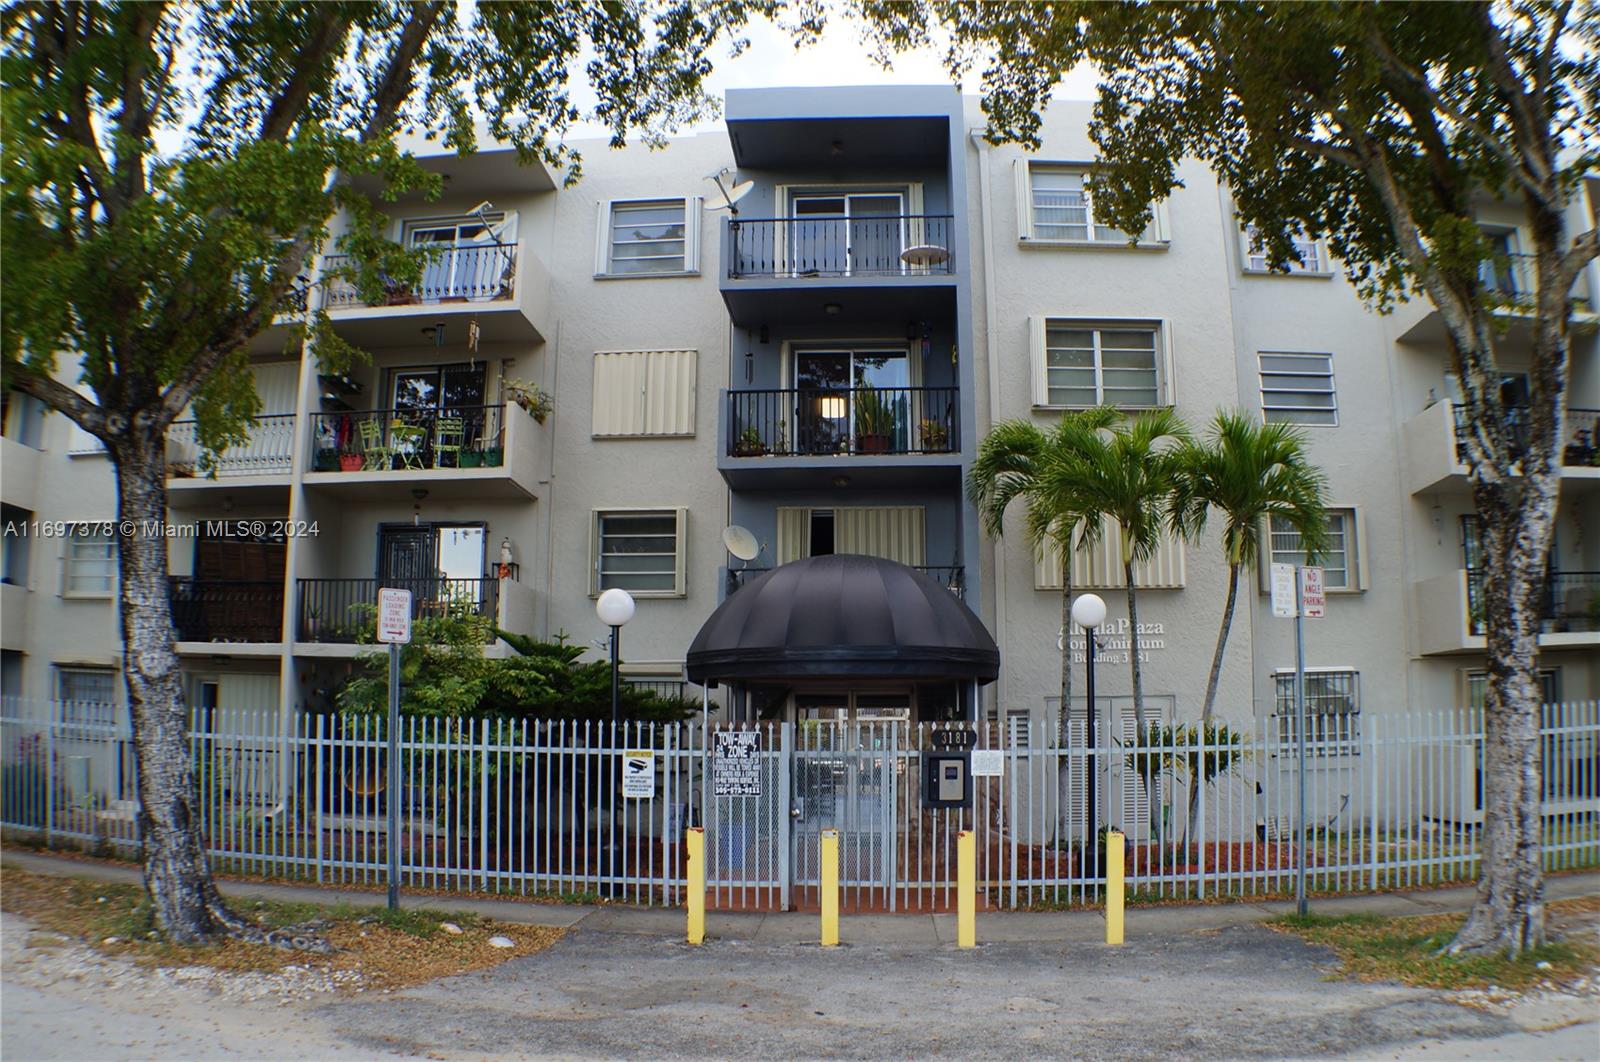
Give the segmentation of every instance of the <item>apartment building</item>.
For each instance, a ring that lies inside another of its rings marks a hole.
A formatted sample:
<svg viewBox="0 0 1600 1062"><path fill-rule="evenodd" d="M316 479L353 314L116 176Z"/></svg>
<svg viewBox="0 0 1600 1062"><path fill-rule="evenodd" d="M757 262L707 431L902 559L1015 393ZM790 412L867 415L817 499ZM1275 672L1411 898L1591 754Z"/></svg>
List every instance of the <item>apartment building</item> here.
<svg viewBox="0 0 1600 1062"><path fill-rule="evenodd" d="M492 147L469 158L423 155L447 180L439 201L402 198L392 210L397 239L445 249L415 287L394 286L376 306L337 286L320 292L339 331L371 359L332 376L278 324L251 348L263 411L249 441L204 469L189 425L173 427L168 499L175 524L230 523L231 531L172 540L174 624L191 695L202 708L324 712L358 654L355 622L381 585L416 585L419 609L472 606L506 629L590 645L604 636L593 599L613 586L639 602L622 641L630 681L683 684L687 649L708 615L763 570L830 553L868 554L920 568L962 599L994 636L1002 663L978 710L1053 727L1062 641L1059 563L1037 556L1015 521L997 541L984 537L963 481L978 442L992 423L1112 401L1130 410L1171 404L1198 429L1222 407L1303 423L1330 482L1335 548L1327 558L1328 617L1307 624L1310 705L1319 735L1354 742L1364 718L1469 705L1483 697L1481 573L1441 323L1423 301L1380 316L1361 303L1323 247L1309 241L1291 274L1268 273L1214 177L1196 163L1138 241L1103 225L1084 193L1089 105L1061 103L1048 115L1038 153L983 143L977 102L939 86L730 91L724 131L674 139L666 149L588 147L577 187ZM118 698L113 542L91 534L4 543L4 693L87 701ZM1179 718L1197 714L1222 608L1227 573L1215 536L1166 544L1137 573L1141 632L1128 631L1121 574L1108 545L1072 558L1074 587L1101 593L1111 610L1098 678L1115 726L1127 726L1128 652L1141 652L1151 713ZM1541 659L1551 700L1600 695L1600 423L1594 265L1579 283L1567 442ZM104 453L66 420L7 397L2 496L7 520L88 521L112 516L115 496ZM959 684L878 680L777 684L755 697L715 692L718 711L802 718L935 718L968 710ZM1293 624L1271 617L1264 585L1251 583L1235 618L1217 712L1238 720L1275 716L1287 704ZM1483 224L1504 242L1509 266L1493 280L1512 295L1531 290L1514 213L1485 203ZM1530 340L1527 318L1508 308L1501 345L1507 397L1515 402ZM729 557L722 534L732 524L750 530L761 552L749 561ZM1592 224L1600 182L1588 181L1572 227ZM1297 558L1293 535L1271 529L1273 560ZM722 189L750 184L730 211Z"/></svg>

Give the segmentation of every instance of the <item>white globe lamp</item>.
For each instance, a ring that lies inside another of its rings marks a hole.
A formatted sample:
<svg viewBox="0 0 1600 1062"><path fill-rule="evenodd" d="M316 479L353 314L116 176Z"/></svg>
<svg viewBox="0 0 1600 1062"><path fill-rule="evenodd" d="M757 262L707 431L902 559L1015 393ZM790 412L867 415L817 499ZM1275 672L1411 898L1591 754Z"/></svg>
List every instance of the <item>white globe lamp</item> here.
<svg viewBox="0 0 1600 1062"><path fill-rule="evenodd" d="M1071 616L1074 623L1083 628L1088 629L1096 628L1104 622L1107 612L1107 607L1103 599L1095 594L1089 593L1080 595L1075 599L1071 607Z"/></svg>

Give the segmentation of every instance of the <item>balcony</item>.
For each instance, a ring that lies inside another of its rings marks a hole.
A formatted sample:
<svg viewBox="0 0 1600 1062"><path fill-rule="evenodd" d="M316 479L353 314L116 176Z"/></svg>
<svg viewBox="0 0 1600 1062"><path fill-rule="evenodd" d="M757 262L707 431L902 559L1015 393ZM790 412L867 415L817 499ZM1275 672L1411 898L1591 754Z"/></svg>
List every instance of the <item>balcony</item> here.
<svg viewBox="0 0 1600 1062"><path fill-rule="evenodd" d="M814 322L822 307L835 323L865 323L871 320L923 318L952 309L958 265L952 215L885 215L860 217L728 219L723 230L723 297L736 324L789 324Z"/></svg>
<svg viewBox="0 0 1600 1062"><path fill-rule="evenodd" d="M1419 647L1422 655L1442 655L1485 651L1483 592L1483 572L1478 569L1464 569L1417 583L1414 589L1419 621ZM1541 620L1539 646L1551 649L1600 647L1600 572L1551 572L1547 579L1540 602Z"/></svg>
<svg viewBox="0 0 1600 1062"><path fill-rule="evenodd" d="M313 414L310 419L313 441L310 469L305 478L308 487L332 488L373 496L391 494L396 485L434 489L440 497L532 498L547 439L543 428L517 406L498 405L456 407L445 410L402 408Z"/></svg>
<svg viewBox="0 0 1600 1062"><path fill-rule="evenodd" d="M1494 313L1506 326L1504 341L1514 345L1529 343L1532 339L1532 321L1537 293L1537 255L1512 253L1500 255L1493 260L1481 262L1479 272L1480 280L1495 302ZM1442 317L1431 301L1418 296L1397 308L1397 334L1404 343L1446 343L1447 335ZM1578 330L1593 331L1600 322L1586 280L1580 276L1571 294L1572 325Z"/></svg>
<svg viewBox="0 0 1600 1062"><path fill-rule="evenodd" d="M500 580L486 577L461 579L427 578L378 580L370 578L340 579L298 579L295 624L297 642L342 645L369 644L374 641L378 589L382 587L411 590L413 619L440 618L454 614L476 614L500 623Z"/></svg>
<svg viewBox="0 0 1600 1062"><path fill-rule="evenodd" d="M958 597L964 597L965 589L964 566L914 566L914 569L927 575L944 586ZM726 570L726 594L731 595L748 582L771 570L771 568L746 567Z"/></svg>
<svg viewBox="0 0 1600 1062"><path fill-rule="evenodd" d="M1465 409L1448 402L1438 402L1413 418L1402 427L1405 450L1406 481L1411 494L1470 490L1464 438L1467 425ZM1561 448L1563 483L1600 486L1600 409L1569 408L1565 422L1565 440ZM1513 407L1511 420L1514 443L1525 436L1524 415Z"/></svg>
<svg viewBox="0 0 1600 1062"><path fill-rule="evenodd" d="M959 477L960 454L959 389L952 387L734 390L726 392L718 466L731 486L801 486L809 473L856 474L904 485Z"/></svg>
<svg viewBox="0 0 1600 1062"><path fill-rule="evenodd" d="M195 420L177 421L169 427L166 446L167 475L169 491L181 492L200 491L221 486L236 495L243 491L249 496L251 488L281 488L286 486L292 472L295 414L263 414L248 428L249 440L217 454L208 467L202 467L203 453Z"/></svg>
<svg viewBox="0 0 1600 1062"><path fill-rule="evenodd" d="M341 333L359 345L374 347L417 344L421 326L457 322L464 337L468 319L479 324L483 342L524 342L544 339L549 323L550 275L538 258L515 244L484 243L445 248L426 264L421 281L413 287L395 283L388 286L380 300L368 301L346 279L329 280L322 302ZM325 273L350 267L348 255L328 255L322 260Z"/></svg>
<svg viewBox="0 0 1600 1062"><path fill-rule="evenodd" d="M228 581L173 577L169 580L172 619L177 642L209 647L217 643L251 643L276 646L282 642L283 599L284 589L282 581Z"/></svg>

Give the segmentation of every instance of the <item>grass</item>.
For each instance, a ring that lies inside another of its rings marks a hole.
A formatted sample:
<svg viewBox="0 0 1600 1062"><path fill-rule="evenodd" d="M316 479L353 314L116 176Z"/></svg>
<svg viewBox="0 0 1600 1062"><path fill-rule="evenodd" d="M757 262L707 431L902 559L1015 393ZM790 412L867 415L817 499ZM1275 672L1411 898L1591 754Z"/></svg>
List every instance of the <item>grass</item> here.
<svg viewBox="0 0 1600 1062"><path fill-rule="evenodd" d="M424 909L388 909L340 903L330 905L237 900L229 901L235 913L269 929L315 922L334 950L327 956L235 940L203 947L184 947L165 942L155 933L148 902L141 886L98 882L87 878L40 875L9 867L0 870L0 909L27 917L36 927L72 938L103 953L157 967L202 965L229 972L276 972L288 966L319 968L344 976L340 979L360 988L391 989L482 968L543 950L561 937L561 929L489 921L473 914ZM499 935L513 940L512 948L492 948L488 938ZM443 928L448 921L463 930L456 935Z"/></svg>
<svg viewBox="0 0 1600 1062"><path fill-rule="evenodd" d="M1341 961L1341 975L1361 981L1396 981L1412 986L1445 989L1497 987L1525 990L1545 982L1563 983L1592 973L1600 961L1600 951L1592 932L1555 940L1515 958L1493 955L1450 956L1440 954L1465 918L1458 914L1388 918L1367 914L1328 916L1312 914L1305 916L1291 915L1267 922L1272 928L1297 935L1308 942L1332 948ZM1600 909L1600 897L1551 903L1551 911L1563 914L1591 914Z"/></svg>

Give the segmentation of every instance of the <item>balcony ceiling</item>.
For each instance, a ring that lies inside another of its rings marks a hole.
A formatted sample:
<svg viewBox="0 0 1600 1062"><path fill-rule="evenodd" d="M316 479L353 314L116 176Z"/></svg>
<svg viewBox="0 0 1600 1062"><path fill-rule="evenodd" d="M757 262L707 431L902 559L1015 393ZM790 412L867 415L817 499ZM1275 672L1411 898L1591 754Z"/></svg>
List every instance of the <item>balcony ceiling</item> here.
<svg viewBox="0 0 1600 1062"><path fill-rule="evenodd" d="M817 326L871 325L879 329L888 321L901 328L906 320L952 320L956 309L955 277L865 277L857 278L724 281L722 292L731 317L740 326ZM831 304L838 306L838 313L828 313L824 307Z"/></svg>
<svg viewBox="0 0 1600 1062"><path fill-rule="evenodd" d="M730 119L727 124L736 162L741 169L794 169L843 181L859 177L863 169L882 170L940 168L948 166L949 148L948 121L943 117L903 117L780 119Z"/></svg>
<svg viewBox="0 0 1600 1062"><path fill-rule="evenodd" d="M558 186L554 174L542 164L523 165L515 150L484 150L465 157L450 153L419 155L418 162L422 169L445 176L443 194L447 196L462 195L490 198L495 193L523 195L552 191ZM379 192L379 182L373 177L357 177L352 180L353 186L373 195ZM399 204L414 204L427 202L419 192L399 197Z"/></svg>

